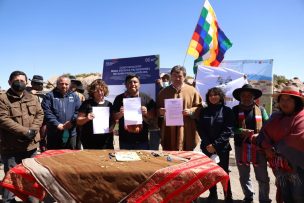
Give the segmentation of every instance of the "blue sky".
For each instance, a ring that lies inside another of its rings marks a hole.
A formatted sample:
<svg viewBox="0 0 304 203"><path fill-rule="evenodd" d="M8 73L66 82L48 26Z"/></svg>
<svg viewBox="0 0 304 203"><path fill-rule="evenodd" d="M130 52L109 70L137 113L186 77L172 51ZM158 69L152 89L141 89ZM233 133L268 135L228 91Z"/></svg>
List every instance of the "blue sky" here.
<svg viewBox="0 0 304 203"><path fill-rule="evenodd" d="M35 74L42 74L46 79L66 73L76 74L94 72L102 72L103 59L122 58L156 54L160 54L160 67L165 68L170 68L177 64L183 63L188 45L198 19L204 0L109 0L0 0L0 87L8 88L7 81L10 73L15 70L23 70L30 78ZM274 73L290 78L297 76L304 80L303 62L304 52L304 0L298 0L224 0L209 0L216 14L220 26L227 36L234 44L226 53L225 59L230 60L255 59L274 59ZM185 65L190 76L192 73L193 58L187 55Z"/></svg>

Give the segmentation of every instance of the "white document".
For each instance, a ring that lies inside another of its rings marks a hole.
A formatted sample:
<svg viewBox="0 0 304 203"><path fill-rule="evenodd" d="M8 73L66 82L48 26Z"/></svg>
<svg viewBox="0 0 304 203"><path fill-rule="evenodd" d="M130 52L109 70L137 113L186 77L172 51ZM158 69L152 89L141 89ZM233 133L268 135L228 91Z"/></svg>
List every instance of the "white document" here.
<svg viewBox="0 0 304 203"><path fill-rule="evenodd" d="M218 155L216 154L211 154L213 155L209 158L211 159L216 163L218 164L220 161L220 159Z"/></svg>
<svg viewBox="0 0 304 203"><path fill-rule="evenodd" d="M183 114L182 115L183 107L183 103L182 99L165 99L165 108L166 112L165 115L166 122L166 126L182 126L184 125Z"/></svg>
<svg viewBox="0 0 304 203"><path fill-rule="evenodd" d="M93 133L96 134L109 133L109 125L110 111L109 107L92 107L92 111L94 115L93 124Z"/></svg>
<svg viewBox="0 0 304 203"><path fill-rule="evenodd" d="M141 160L137 153L136 152L132 152L124 151L122 152L116 152L115 155L116 161L137 161Z"/></svg>
<svg viewBox="0 0 304 203"><path fill-rule="evenodd" d="M136 97L132 98L125 98L123 99L124 113L124 118L125 126L130 125L142 124L143 121L141 107L141 98L139 97Z"/></svg>

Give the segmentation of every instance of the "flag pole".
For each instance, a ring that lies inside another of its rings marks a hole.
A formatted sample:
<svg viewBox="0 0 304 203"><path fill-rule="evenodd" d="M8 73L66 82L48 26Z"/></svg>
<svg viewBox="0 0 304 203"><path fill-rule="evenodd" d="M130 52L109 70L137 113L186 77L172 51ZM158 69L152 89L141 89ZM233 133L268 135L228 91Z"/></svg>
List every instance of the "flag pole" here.
<svg viewBox="0 0 304 203"><path fill-rule="evenodd" d="M187 51L186 53L183 61L183 65L182 66L184 67L187 55ZM189 44L190 46L190 43Z"/></svg>
<svg viewBox="0 0 304 203"><path fill-rule="evenodd" d="M190 46L192 38L192 35L189 41L188 46L188 47L186 51L186 52L183 62L183 67L185 64L186 58L188 54L187 55L188 51L188 50ZM200 10L202 13L202 10L206 2L207 1L209 0L205 0L203 6ZM201 16L201 12L200 14L197 21L198 22ZM196 22L195 27L193 30L194 30L193 33L195 32L195 29L197 25L197 24Z"/></svg>

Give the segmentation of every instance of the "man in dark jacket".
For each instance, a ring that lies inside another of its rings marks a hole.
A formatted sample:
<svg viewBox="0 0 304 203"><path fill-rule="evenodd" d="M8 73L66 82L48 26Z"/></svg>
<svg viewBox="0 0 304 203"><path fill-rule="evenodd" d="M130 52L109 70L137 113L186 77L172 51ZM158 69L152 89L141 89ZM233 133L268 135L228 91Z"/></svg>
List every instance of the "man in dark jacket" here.
<svg viewBox="0 0 304 203"><path fill-rule="evenodd" d="M36 97L40 103L40 105L42 101L45 96L45 92L43 90L44 81L43 80L43 76L39 75L33 75L33 78L28 80L32 81L31 82L31 86L26 87L26 90L30 93L36 96ZM40 151L43 152L46 150L46 144L45 135L46 127L45 123L43 123L40 129L40 133L41 139L40 144L39 142Z"/></svg>
<svg viewBox="0 0 304 203"><path fill-rule="evenodd" d="M139 92L140 88L140 77L136 74L128 74L125 79L125 85L127 90L123 94L117 95L114 101L113 105L114 115L114 120L119 120L119 141L120 149L149 149L148 136L148 131L149 121L155 117L155 102L149 96L144 93ZM141 101L141 110L143 118L142 124L125 126L125 118L123 102L124 98L134 98L139 97Z"/></svg>
<svg viewBox="0 0 304 203"><path fill-rule="evenodd" d="M42 102L42 107L44 111L45 115L45 119L47 126L47 149L76 149L76 139L77 135L76 130L76 121L78 110L80 106L80 100L78 96L74 93L69 90L70 80L68 76L60 76L57 80L57 85L55 89L47 94Z"/></svg>
<svg viewBox="0 0 304 203"><path fill-rule="evenodd" d="M242 88L238 88L233 91L233 95L236 100L240 101L239 105L233 107L233 111L235 118L234 132L235 156L240 178L240 182L245 197L244 202L249 203L253 202L254 193L252 183L250 176L250 165L252 164L254 169L255 175L258 182L259 190L259 203L270 203L269 194L270 189L269 182L270 181L267 170L267 161L264 152L256 146L255 142L256 138L264 123L268 120L268 116L265 110L262 106L258 106L255 102L258 98L262 96L262 91L254 88L250 84L245 84Z"/></svg>
<svg viewBox="0 0 304 203"><path fill-rule="evenodd" d="M0 95L0 145L1 155L4 166L4 172L6 173L15 166L21 163L22 159L29 158L35 156L40 138L39 130L43 121L43 111L39 102L35 96L25 91L27 77L25 73L20 71L15 71L11 73L9 80L10 89L4 94ZM3 202L15 202L14 194L5 189L3 191ZM33 197L28 201L33 203Z"/></svg>

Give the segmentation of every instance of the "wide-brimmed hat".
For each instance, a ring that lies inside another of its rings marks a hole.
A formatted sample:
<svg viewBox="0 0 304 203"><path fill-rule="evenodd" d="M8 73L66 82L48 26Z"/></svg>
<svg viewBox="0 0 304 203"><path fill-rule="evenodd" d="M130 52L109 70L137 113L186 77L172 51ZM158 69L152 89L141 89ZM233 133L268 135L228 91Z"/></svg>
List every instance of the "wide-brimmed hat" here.
<svg viewBox="0 0 304 203"><path fill-rule="evenodd" d="M301 92L299 88L295 86L291 85L292 86L286 86L281 90L282 91L274 94L273 93L273 97L276 99L279 97L277 96L284 95L288 95L297 97L301 98L304 103L304 97Z"/></svg>
<svg viewBox="0 0 304 203"><path fill-rule="evenodd" d="M243 88L238 88L233 91L233 96L236 100L240 101L240 96L241 92L247 91L252 93L254 96L254 100L255 100L262 96L262 91L258 89L253 88L250 84L246 84L241 87Z"/></svg>
<svg viewBox="0 0 304 203"><path fill-rule="evenodd" d="M85 92L82 82L81 84L77 86L76 91L81 92L79 93L84 93L84 90Z"/></svg>
<svg viewBox="0 0 304 203"><path fill-rule="evenodd" d="M28 79L32 82L38 83L42 83L43 84L44 83L43 78L43 76L39 75L34 75L32 79Z"/></svg>
<svg viewBox="0 0 304 203"><path fill-rule="evenodd" d="M71 75L70 74L69 78L71 82L72 83L76 85L77 86L81 85L82 84L80 80L77 80L75 76Z"/></svg>

